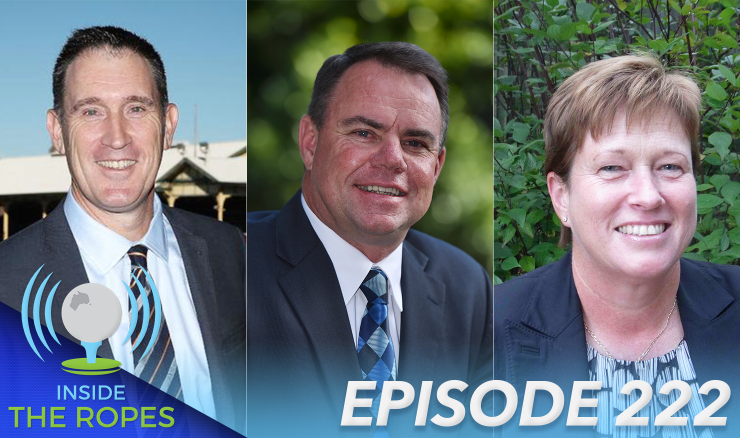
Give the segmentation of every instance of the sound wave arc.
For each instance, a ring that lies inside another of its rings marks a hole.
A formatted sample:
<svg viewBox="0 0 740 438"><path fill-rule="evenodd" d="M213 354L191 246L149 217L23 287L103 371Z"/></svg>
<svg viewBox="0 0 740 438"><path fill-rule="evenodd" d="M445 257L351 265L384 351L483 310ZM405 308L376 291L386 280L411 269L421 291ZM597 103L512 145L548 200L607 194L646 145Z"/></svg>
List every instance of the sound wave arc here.
<svg viewBox="0 0 740 438"><path fill-rule="evenodd" d="M145 275L150 286L152 296L154 303L154 314L153 333L142 355L142 357L148 353L155 343L161 324L162 316L161 303L159 293L155 283L147 270L139 265L139 267ZM141 295L142 301L143 313L142 327L140 333L133 346L132 351L139 347L144 338L143 334L147 332L149 321L150 309L146 290L135 275L131 273L132 277L140 291L144 291ZM131 315L130 327L122 345L128 343L138 322L138 311L133 311L133 309L138 309L138 304L136 299L132 290L126 282L122 281L127 291L132 310Z"/></svg>

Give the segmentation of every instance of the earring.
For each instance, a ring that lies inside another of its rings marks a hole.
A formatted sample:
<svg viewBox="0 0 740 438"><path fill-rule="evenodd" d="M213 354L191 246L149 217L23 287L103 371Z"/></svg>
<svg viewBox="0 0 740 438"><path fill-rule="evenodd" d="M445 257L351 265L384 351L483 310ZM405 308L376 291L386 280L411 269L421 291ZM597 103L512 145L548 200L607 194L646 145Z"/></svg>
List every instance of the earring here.
<svg viewBox="0 0 740 438"><path fill-rule="evenodd" d="M562 222L567 222L568 221L568 217L564 217Z"/></svg>

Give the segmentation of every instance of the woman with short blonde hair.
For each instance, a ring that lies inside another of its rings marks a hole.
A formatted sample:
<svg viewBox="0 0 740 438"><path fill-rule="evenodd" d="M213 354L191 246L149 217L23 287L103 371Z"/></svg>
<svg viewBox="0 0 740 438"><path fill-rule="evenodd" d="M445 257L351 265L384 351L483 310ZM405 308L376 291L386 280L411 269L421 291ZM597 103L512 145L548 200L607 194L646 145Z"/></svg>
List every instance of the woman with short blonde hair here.
<svg viewBox="0 0 740 438"><path fill-rule="evenodd" d="M666 70L659 60L648 56L623 56L591 63L563 82L549 104L544 126L547 184L552 203L563 227L559 243L573 247L561 260L495 287L495 378L513 383L520 391L527 380L557 381L567 395L574 381L601 381L601 389L590 396L598 400L596 432L602 436L670 436L678 430L656 424L656 416L680 396L677 390L662 396L660 389L667 381L682 380L692 389L692 399L673 416L690 418L689 425L674 436L712 436L711 429L693 424L693 419L707 404L697 390L707 380L736 378L727 365L740 363L740 290L740 267L715 265L681 258L695 234L697 214L696 170L700 162L698 140L700 133L701 91L688 75ZM623 396L620 392L625 383L634 380L646 381L653 389L652 401L635 416L649 418L647 427L615 427L615 416L637 401L639 390Z"/></svg>

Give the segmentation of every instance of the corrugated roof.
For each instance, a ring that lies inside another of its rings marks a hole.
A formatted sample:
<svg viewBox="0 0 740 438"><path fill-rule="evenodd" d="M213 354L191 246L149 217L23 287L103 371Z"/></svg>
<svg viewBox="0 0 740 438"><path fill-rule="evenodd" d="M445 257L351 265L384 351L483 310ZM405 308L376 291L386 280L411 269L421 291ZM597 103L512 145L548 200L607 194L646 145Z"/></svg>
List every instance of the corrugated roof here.
<svg viewBox="0 0 740 438"><path fill-rule="evenodd" d="M176 176L174 173L179 172L182 165L189 165L194 167L212 179L223 183L246 184L246 161L245 157L229 158L210 158L207 160L193 159L185 157L166 168L162 166L158 175L157 181L169 180Z"/></svg>
<svg viewBox="0 0 740 438"><path fill-rule="evenodd" d="M53 193L64 193L69 189L71 182L65 156L55 156L47 155L43 156L20 157L0 159L0 195L42 194Z"/></svg>

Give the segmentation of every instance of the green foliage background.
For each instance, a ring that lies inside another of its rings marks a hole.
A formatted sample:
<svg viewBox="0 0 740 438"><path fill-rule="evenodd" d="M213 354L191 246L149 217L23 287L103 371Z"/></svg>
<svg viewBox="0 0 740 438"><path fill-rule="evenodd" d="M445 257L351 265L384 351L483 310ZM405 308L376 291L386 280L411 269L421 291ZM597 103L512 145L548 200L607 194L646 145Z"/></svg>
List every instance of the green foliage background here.
<svg viewBox="0 0 740 438"><path fill-rule="evenodd" d="M566 251L557 247L560 223L551 205L543 173L544 153L542 125L547 103L559 84L588 62L638 51L655 53L671 68L680 68L691 73L703 91L702 135L699 142L703 165L697 170L698 222L695 237L683 256L698 260L737 264L740 257L740 143L737 139L740 129L740 52L738 48L738 30L740 26L740 0L622 0L588 1L580 0L500 1L494 2L495 117L494 122L494 280L496 284L560 258Z"/></svg>
<svg viewBox="0 0 740 438"><path fill-rule="evenodd" d="M303 168L297 145L298 124L308 105L316 73L326 58L358 43L395 40L407 41L418 45L437 57L450 75L450 121L447 140L447 158L436 187L429 213L413 227L463 248L491 272L493 264L492 119L492 61L493 41L491 25L494 5L488 0L425 1L383 0L343 1L251 1L247 2L248 64L248 211L277 210L300 188Z"/></svg>

